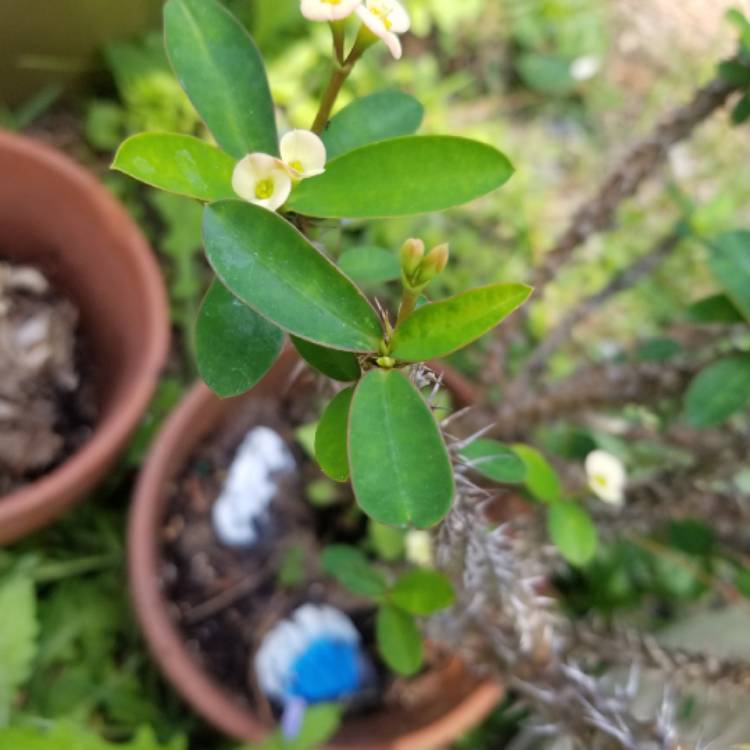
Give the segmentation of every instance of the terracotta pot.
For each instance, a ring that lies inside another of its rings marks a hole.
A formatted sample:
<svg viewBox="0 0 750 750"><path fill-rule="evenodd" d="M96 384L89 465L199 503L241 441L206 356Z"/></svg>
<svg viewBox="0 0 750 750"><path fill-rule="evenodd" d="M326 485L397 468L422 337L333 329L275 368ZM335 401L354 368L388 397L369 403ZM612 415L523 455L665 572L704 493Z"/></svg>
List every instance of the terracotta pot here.
<svg viewBox="0 0 750 750"><path fill-rule="evenodd" d="M129 579L137 615L153 656L176 690L202 717L225 733L244 742L258 742L269 729L258 717L236 702L213 677L205 672L188 649L167 611L167 605L159 587L160 533L168 499L167 488L203 438L214 430L247 399L276 399L300 359L288 348L266 377L248 395L221 401L202 384L196 385L167 421L154 444L142 469L136 489L128 533ZM365 717L347 720L328 748L332 750L424 750L444 746L480 721L496 704L503 694L496 682L476 680L456 657L447 664L434 682L435 689L408 710L382 712ZM448 371L446 382L460 406L473 397L473 388L464 380Z"/></svg>
<svg viewBox="0 0 750 750"><path fill-rule="evenodd" d="M94 177L55 150L18 135L0 131L0 259L34 265L45 273L55 288L70 298L79 311L98 404L99 418L90 438L79 450L43 477L0 499L0 543L7 543L51 521L90 490L109 468L149 402L168 351L169 329L168 306L159 268L144 237L124 209Z"/></svg>

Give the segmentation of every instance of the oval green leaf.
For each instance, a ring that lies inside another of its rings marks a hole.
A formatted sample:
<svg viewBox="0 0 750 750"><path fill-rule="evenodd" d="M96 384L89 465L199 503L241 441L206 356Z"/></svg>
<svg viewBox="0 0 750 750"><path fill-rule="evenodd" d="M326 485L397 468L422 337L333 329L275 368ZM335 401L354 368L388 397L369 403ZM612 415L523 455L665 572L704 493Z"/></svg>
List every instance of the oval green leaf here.
<svg viewBox="0 0 750 750"><path fill-rule="evenodd" d="M235 297L218 281L214 281L204 299L199 312L196 328L196 352L199 374L206 384L221 398L242 394L256 384L267 372L280 353L283 343L283 332Z"/></svg>
<svg viewBox="0 0 750 750"><path fill-rule="evenodd" d="M709 324L716 323L739 323L744 321L744 318L730 298L723 294L716 294L698 300L690 305L687 310L687 316L689 320L693 322Z"/></svg>
<svg viewBox="0 0 750 750"><path fill-rule="evenodd" d="M162 133L143 133L131 137L122 143L115 156L112 167L142 182L163 190L208 202L235 197L231 182L235 161L221 150L197 138L185 135Z"/></svg>
<svg viewBox="0 0 750 750"><path fill-rule="evenodd" d="M355 547L347 545L330 545L324 549L322 556L323 569L349 590L361 596L372 598L378 598L386 592L387 582L381 573L371 565L363 553Z"/></svg>
<svg viewBox="0 0 750 750"><path fill-rule="evenodd" d="M704 428L719 425L735 413L747 406L750 401L750 354L743 354L726 358L713 363L702 370L691 382L685 395L685 412L688 423L693 427Z"/></svg>
<svg viewBox="0 0 750 750"><path fill-rule="evenodd" d="M330 121L322 136L329 159L373 142L414 133L420 127L424 113L423 107L414 97L397 90L387 90L374 93L356 100L339 111Z"/></svg>
<svg viewBox="0 0 750 750"><path fill-rule="evenodd" d="M391 354L398 359L415 362L442 357L467 345L489 331L523 303L531 295L532 288L521 284L495 284L480 287L441 301L424 305L413 312L394 332L391 344Z"/></svg>
<svg viewBox="0 0 750 750"><path fill-rule="evenodd" d="M709 265L713 274L723 287L726 293L748 322L750 322L750 231L736 231L723 234L711 242L709 248Z"/></svg>
<svg viewBox="0 0 750 750"><path fill-rule="evenodd" d="M399 279L401 272L400 265L395 253L379 247L361 247L348 250L341 255L338 261L339 268L357 283L375 285Z"/></svg>
<svg viewBox="0 0 750 750"><path fill-rule="evenodd" d="M440 521L449 510L454 494L453 474L447 450L432 412L407 377L401 371L372 369L357 386L351 405L349 421L349 453L352 482L357 502L367 514L375 520L393 526L413 525L418 528L426 528Z"/></svg>
<svg viewBox="0 0 750 750"><path fill-rule="evenodd" d="M376 351L382 333L378 316L365 297L335 265L307 241L292 225L276 214L261 207L241 201L223 201L208 206L204 213L204 245L209 262L224 285L244 302L280 327L297 336L325 346L352 351Z"/></svg>
<svg viewBox="0 0 750 750"><path fill-rule="evenodd" d="M325 375L335 380L346 382L357 380L361 373L360 367L356 356L349 352L326 348L292 335L291 339L295 348L302 358L311 366Z"/></svg>
<svg viewBox="0 0 750 750"><path fill-rule="evenodd" d="M562 499L562 490L559 478L556 472L541 453L533 447L523 444L513 444L512 449L524 463L526 471L525 484L531 495L542 502L553 503Z"/></svg>
<svg viewBox="0 0 750 750"><path fill-rule="evenodd" d="M455 599L455 594L451 583L446 576L436 570L422 569L413 569L402 575L396 582L389 592L389 600L403 610L415 615L427 616L452 605Z"/></svg>
<svg viewBox="0 0 750 750"><path fill-rule="evenodd" d="M436 211L463 204L488 193L505 183L515 171L506 156L491 146L463 138L448 136L407 136L383 141L358 148L330 161L322 175L302 181L293 192L288 203L290 209L306 215L325 218L343 218L348 217L371 218L407 215Z"/></svg>
<svg viewBox="0 0 750 750"><path fill-rule="evenodd" d="M423 660L423 644L422 637L411 615L393 606L385 604L379 607L376 618L376 640L379 654L383 660L394 672L406 676L412 675L420 670Z"/></svg>
<svg viewBox="0 0 750 750"><path fill-rule="evenodd" d="M271 154L278 152L274 109L263 61L251 37L237 19L217 0L168 0L164 8L165 40L168 55L179 82L222 149L238 159L248 153L259 151Z"/></svg>
<svg viewBox="0 0 750 750"><path fill-rule="evenodd" d="M481 438L473 441L461 449L460 453L470 467L482 475L494 481L502 483L522 483L526 477L526 465L518 454L502 443L494 440Z"/></svg>
<svg viewBox="0 0 750 750"><path fill-rule="evenodd" d="M347 448L347 427L350 406L355 387L351 386L339 392L329 403L318 424L315 437L315 456L323 472L331 479L342 482L348 480L349 472Z"/></svg>
<svg viewBox="0 0 750 750"><path fill-rule="evenodd" d="M580 566L585 564L593 558L598 545L598 537L596 528L590 516L580 505L566 501L562 501L551 504L548 509L547 520L550 537L564 558L573 565Z"/></svg>

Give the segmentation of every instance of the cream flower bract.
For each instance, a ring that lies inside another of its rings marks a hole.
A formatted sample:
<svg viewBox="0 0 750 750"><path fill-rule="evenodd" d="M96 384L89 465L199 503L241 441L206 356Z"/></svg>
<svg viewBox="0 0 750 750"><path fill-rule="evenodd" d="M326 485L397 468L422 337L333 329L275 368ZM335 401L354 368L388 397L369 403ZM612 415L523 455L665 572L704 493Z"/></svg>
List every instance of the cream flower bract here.
<svg viewBox="0 0 750 750"><path fill-rule="evenodd" d="M627 480L625 468L619 458L603 450L595 450L588 454L585 460L585 468L590 489L604 502L615 505L621 505L624 501L625 488Z"/></svg>
<svg viewBox="0 0 750 750"><path fill-rule="evenodd" d="M384 41L395 58L400 59L402 52L401 43L398 35L407 32L410 27L410 18L404 7L396 0L365 0L365 2L356 9L357 14L362 22L371 32Z"/></svg>
<svg viewBox="0 0 750 750"><path fill-rule="evenodd" d="M312 131L299 129L291 131L283 136L280 142L280 152L282 160L292 171L292 176L296 178L306 178L321 174L325 171L326 150L322 140Z"/></svg>
<svg viewBox="0 0 750 750"><path fill-rule="evenodd" d="M351 15L360 4L362 0L301 0L301 12L303 16L309 20L316 21L324 21L328 22L341 20Z"/></svg>
<svg viewBox="0 0 750 750"><path fill-rule="evenodd" d="M232 185L235 192L246 201L259 205L274 211L283 205L290 193L292 185L292 180L286 167L279 159L263 153L254 153L246 156L237 163L233 172Z"/></svg>

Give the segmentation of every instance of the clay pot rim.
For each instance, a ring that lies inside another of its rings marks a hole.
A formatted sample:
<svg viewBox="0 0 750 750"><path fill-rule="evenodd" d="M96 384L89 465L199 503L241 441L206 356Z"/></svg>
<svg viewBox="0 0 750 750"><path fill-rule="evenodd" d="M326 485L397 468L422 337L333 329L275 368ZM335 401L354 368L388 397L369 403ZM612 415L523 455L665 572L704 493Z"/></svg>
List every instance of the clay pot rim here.
<svg viewBox="0 0 750 750"><path fill-rule="evenodd" d="M161 496L165 484L176 472L163 469L170 464L173 443L189 433L193 414L207 401L217 397L200 381L191 390L166 421L153 444L139 476L133 498L127 538L128 572L131 593L137 618L153 656L171 683L192 708L214 725L240 741L261 741L269 729L251 712L236 704L214 679L208 675L190 652L169 615L165 599L160 591L157 572L160 559L160 545L156 532L162 521L162 504L153 499ZM497 704L504 694L503 688L494 680L480 681L468 695L440 717L387 743L389 750L425 750L439 746L472 728ZM460 376L448 371L444 379L461 403L474 401L475 388ZM352 744L336 742L335 737L326 750L352 750ZM381 750L385 745L374 739L371 746ZM364 741L356 747L363 750L371 745Z"/></svg>
<svg viewBox="0 0 750 750"><path fill-rule="evenodd" d="M19 489L0 497L0 520L7 521L34 515L41 509L58 505L61 512L77 498L59 500L60 496L74 486L87 484L87 477L112 459L136 425L149 402L156 385L159 373L167 357L170 337L169 308L160 268L150 247L133 220L115 198L108 193L95 176L52 147L27 137L0 130L0 150L11 150L27 158L44 164L51 171L57 172L84 194L105 205L120 225L120 233L142 293L139 304L149 309L152 326L144 332L141 370L126 395L118 399L118 407L101 416L84 444L54 469Z"/></svg>

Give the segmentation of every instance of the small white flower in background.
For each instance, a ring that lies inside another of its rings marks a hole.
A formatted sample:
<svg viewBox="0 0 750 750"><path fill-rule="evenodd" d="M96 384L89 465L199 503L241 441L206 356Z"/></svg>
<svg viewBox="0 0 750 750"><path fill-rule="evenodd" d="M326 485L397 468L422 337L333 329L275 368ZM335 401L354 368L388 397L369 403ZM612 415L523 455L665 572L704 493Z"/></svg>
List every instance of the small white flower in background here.
<svg viewBox="0 0 750 750"><path fill-rule="evenodd" d="M313 131L297 129L286 133L280 141L280 152L282 160L292 171L292 177L296 179L309 178L323 173L326 161L326 149L322 140Z"/></svg>
<svg viewBox="0 0 750 750"><path fill-rule="evenodd" d="M236 164L232 178L232 186L235 192L242 198L247 201L275 211L285 203L291 191L292 185L292 179L284 163L275 157L261 153L254 153L246 156Z"/></svg>
<svg viewBox="0 0 750 750"><path fill-rule="evenodd" d="M592 55L577 57L571 64L570 69L570 74L573 79L577 81L583 81L588 80L595 76L599 71L601 66L600 59Z"/></svg>
<svg viewBox="0 0 750 750"><path fill-rule="evenodd" d="M408 561L423 567L431 567L434 565L433 546L431 535L428 531L413 530L407 533L405 539L405 556Z"/></svg>
<svg viewBox="0 0 750 750"><path fill-rule="evenodd" d="M374 34L386 43L394 58L401 59L402 49L398 34L404 33L409 30L411 24L409 15L403 6L396 0L365 0L356 10L357 14L365 26Z"/></svg>
<svg viewBox="0 0 750 750"><path fill-rule="evenodd" d="M624 465L617 457L603 450L595 450L588 454L585 460L585 468L590 489L604 502L615 505L620 505L624 502L627 477Z"/></svg>
<svg viewBox="0 0 750 750"><path fill-rule="evenodd" d="M351 15L360 4L362 0L301 0L301 12L303 16L309 20L316 21L325 21L329 22L334 21L341 20Z"/></svg>
<svg viewBox="0 0 750 750"><path fill-rule="evenodd" d="M351 621L343 612L330 606L305 604L294 611L291 616L277 623L264 637L254 659L255 671L259 686L268 697L283 706L282 729L286 737L295 737L299 730L306 706L351 697L367 684L373 673L373 668L362 651L360 634Z"/></svg>

